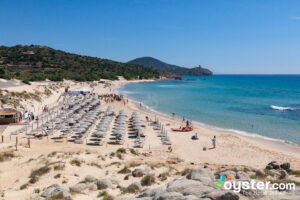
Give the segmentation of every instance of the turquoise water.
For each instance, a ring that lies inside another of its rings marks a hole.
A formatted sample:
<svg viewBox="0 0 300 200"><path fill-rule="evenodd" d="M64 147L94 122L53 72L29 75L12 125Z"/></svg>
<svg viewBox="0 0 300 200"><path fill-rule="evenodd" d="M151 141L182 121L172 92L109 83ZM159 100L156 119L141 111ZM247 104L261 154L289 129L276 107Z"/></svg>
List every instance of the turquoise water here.
<svg viewBox="0 0 300 200"><path fill-rule="evenodd" d="M155 109L170 113L175 113L186 118L201 122L205 124L228 129L232 129L249 133L255 133L264 136L300 144L300 75L217 75L210 77L204 77L207 79L202 81L203 77L184 77L185 79L190 78L197 80L149 82L145 83L127 84L121 89L121 93L134 99L142 102Z"/></svg>

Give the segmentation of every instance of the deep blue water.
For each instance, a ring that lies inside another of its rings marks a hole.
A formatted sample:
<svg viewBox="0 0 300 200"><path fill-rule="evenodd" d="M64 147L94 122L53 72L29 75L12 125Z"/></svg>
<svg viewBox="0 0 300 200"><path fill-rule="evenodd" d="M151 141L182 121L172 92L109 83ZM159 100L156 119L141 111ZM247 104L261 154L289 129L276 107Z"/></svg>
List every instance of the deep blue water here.
<svg viewBox="0 0 300 200"><path fill-rule="evenodd" d="M155 109L170 113L174 113L181 116L210 125L223 128L244 131L250 133L255 133L264 136L300 144L300 75L216 75L211 77L204 77L207 79L202 81L203 77L183 77L197 79L192 81L166 81L131 84L125 85L121 93L142 102ZM276 107L284 107L287 110L281 110Z"/></svg>

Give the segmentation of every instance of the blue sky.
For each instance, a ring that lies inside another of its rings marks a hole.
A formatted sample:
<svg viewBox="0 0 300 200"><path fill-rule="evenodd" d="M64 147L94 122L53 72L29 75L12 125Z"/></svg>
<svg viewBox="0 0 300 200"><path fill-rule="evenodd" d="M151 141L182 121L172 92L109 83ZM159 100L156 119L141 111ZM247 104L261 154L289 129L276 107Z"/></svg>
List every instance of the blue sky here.
<svg viewBox="0 0 300 200"><path fill-rule="evenodd" d="M201 65L220 73L300 73L300 1L294 0L247 0L158 0L154 1L144 0L114 0L100 1L58 0L44 1L21 0L17 1L11 0L1 0L0 13L0 45L12 46L18 44L40 44L71 52L125 62L140 56L151 56L169 63L189 67Z"/></svg>

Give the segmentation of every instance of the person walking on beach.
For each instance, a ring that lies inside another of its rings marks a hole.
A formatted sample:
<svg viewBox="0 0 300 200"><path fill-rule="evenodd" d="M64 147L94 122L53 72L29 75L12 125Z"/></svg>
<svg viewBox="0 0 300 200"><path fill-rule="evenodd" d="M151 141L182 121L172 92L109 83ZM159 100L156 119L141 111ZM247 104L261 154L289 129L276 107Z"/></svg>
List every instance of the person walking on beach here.
<svg viewBox="0 0 300 200"><path fill-rule="evenodd" d="M212 138L213 149L217 148L216 147L216 136L214 136L213 140Z"/></svg>
<svg viewBox="0 0 300 200"><path fill-rule="evenodd" d="M185 117L183 115L182 123L186 122L185 121Z"/></svg>

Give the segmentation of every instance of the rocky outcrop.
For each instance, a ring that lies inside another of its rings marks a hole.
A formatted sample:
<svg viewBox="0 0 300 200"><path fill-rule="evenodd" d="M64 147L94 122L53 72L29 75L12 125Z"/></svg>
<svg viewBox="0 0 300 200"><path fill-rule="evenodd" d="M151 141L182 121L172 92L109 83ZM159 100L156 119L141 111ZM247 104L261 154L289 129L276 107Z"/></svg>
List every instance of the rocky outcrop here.
<svg viewBox="0 0 300 200"><path fill-rule="evenodd" d="M189 179L198 181L202 182L207 183L211 182L215 180L215 178L213 174L209 168L203 168L199 167L201 168L197 168L192 171L187 177Z"/></svg>
<svg viewBox="0 0 300 200"><path fill-rule="evenodd" d="M250 178L248 174L242 171L238 171L236 174L236 178L240 180L250 180Z"/></svg>
<svg viewBox="0 0 300 200"><path fill-rule="evenodd" d="M280 176L279 178L283 180L289 180L289 175L286 171L282 169L282 170L279 171L281 175Z"/></svg>
<svg viewBox="0 0 300 200"><path fill-rule="evenodd" d="M120 182L117 178L113 177L109 178L109 179L113 185L114 186L120 186Z"/></svg>
<svg viewBox="0 0 300 200"><path fill-rule="evenodd" d="M233 192L224 190L216 187L213 182L207 183L202 180L193 180L185 178L174 180L174 181L168 184L166 188L161 188L147 189L143 190L141 194L136 198L138 199L146 197L151 197L152 200L192 200L196 199L223 200L238 200L239 196ZM199 169L196 170L199 171ZM208 173L210 172L205 172ZM201 171L202 174L202 170Z"/></svg>
<svg viewBox="0 0 300 200"><path fill-rule="evenodd" d="M280 171L272 169L270 171L269 169L269 174L273 175L271 176L275 176L279 177L281 175Z"/></svg>
<svg viewBox="0 0 300 200"><path fill-rule="evenodd" d="M269 163L268 164L266 167L266 169L271 170L271 169L275 169L276 170L280 168L280 165L276 162L278 161L273 161Z"/></svg>
<svg viewBox="0 0 300 200"><path fill-rule="evenodd" d="M236 172L231 170L227 170L223 172L220 173L223 175L227 177L229 177L230 176L232 180L236 179Z"/></svg>
<svg viewBox="0 0 300 200"><path fill-rule="evenodd" d="M138 169L134 169L132 172L132 176L135 177L141 177L145 175L152 175L156 174L152 171L148 169L143 169L137 168Z"/></svg>
<svg viewBox="0 0 300 200"><path fill-rule="evenodd" d="M152 197L156 195L158 193L162 192L167 188L163 187L156 187L158 188L144 189L138 196L138 198L148 197Z"/></svg>
<svg viewBox="0 0 300 200"><path fill-rule="evenodd" d="M200 200L204 199L211 200L238 200L239 196L233 192L216 187L215 183L215 179L213 174L210 169L206 168L200 168L195 169L186 177L175 180L171 182L165 187L161 187L143 190L135 199L143 199L145 198L153 200L196 200L196 199Z"/></svg>
<svg viewBox="0 0 300 200"><path fill-rule="evenodd" d="M264 177L266 175L264 171L265 170L259 169L256 171L256 176L259 177Z"/></svg>
<svg viewBox="0 0 300 200"><path fill-rule="evenodd" d="M278 161L273 161L269 163L268 163L266 167L266 170L268 170L268 173L273 175L279 177L279 179L285 180L289 180L289 176L288 172L292 171L290 167L290 163L286 162L287 163L283 163L280 165L276 162Z"/></svg>
<svg viewBox="0 0 300 200"><path fill-rule="evenodd" d="M290 170L290 163L284 163L280 165L280 168L286 170Z"/></svg>
<svg viewBox="0 0 300 200"><path fill-rule="evenodd" d="M113 184L110 179L104 178L106 179L101 179L97 181L97 188L99 189L103 189L112 188L113 186Z"/></svg>
<svg viewBox="0 0 300 200"><path fill-rule="evenodd" d="M81 193L88 189L90 190L94 190L96 189L96 185L93 183L87 182L89 183L80 183L76 184L73 186L72 186L69 188L70 192L75 193Z"/></svg>
<svg viewBox="0 0 300 200"><path fill-rule="evenodd" d="M133 198L124 198L121 200L245 200L249 199L272 200L278 199L282 200L284 199L289 200L296 199L300 199L300 190L292 191L284 193L280 193L280 195L272 195L272 193L268 194L268 191L256 189L247 189L241 188L238 190L233 185L241 185L245 182L248 182L250 185L250 177L246 172L242 171L237 171L240 169L235 169L235 171L227 170L221 173L226 176L232 176L233 179L230 180L231 184L231 188L226 189L222 187L217 187L216 184L218 180L216 181L213 174L209 168L200 168L195 169L186 177L174 180L165 187L149 188L143 190L137 197ZM285 170L281 169L282 170L275 170L281 173L283 179L287 178L288 174ZM256 174L264 178L266 175L264 170L256 170ZM255 172L253 170L251 173Z"/></svg>
<svg viewBox="0 0 300 200"><path fill-rule="evenodd" d="M97 178L91 175L87 175L85 178L85 181L88 182L96 182L97 180Z"/></svg>
<svg viewBox="0 0 300 200"><path fill-rule="evenodd" d="M142 188L142 187L141 183L137 182L133 182L131 185L138 188L140 191Z"/></svg>
<svg viewBox="0 0 300 200"><path fill-rule="evenodd" d="M154 200L169 200L180 199L184 196L180 193L176 192L162 192L157 194L151 199Z"/></svg>
<svg viewBox="0 0 300 200"><path fill-rule="evenodd" d="M138 168L132 171L132 176L135 177L141 177L145 174L143 174L143 170Z"/></svg>
<svg viewBox="0 0 300 200"><path fill-rule="evenodd" d="M51 199L55 199L53 198L67 200L72 200L72 197L70 193L66 190L57 184L53 184L46 188L41 194L41 195L35 198L36 200Z"/></svg>

